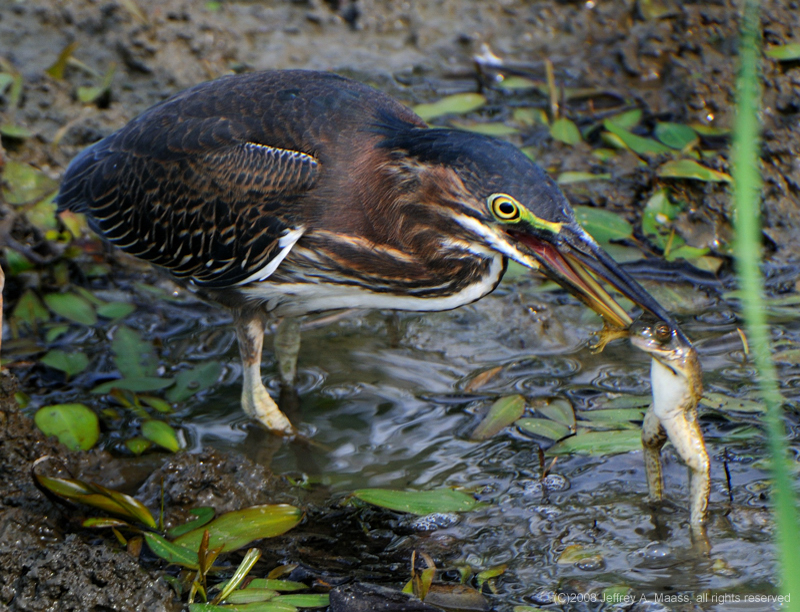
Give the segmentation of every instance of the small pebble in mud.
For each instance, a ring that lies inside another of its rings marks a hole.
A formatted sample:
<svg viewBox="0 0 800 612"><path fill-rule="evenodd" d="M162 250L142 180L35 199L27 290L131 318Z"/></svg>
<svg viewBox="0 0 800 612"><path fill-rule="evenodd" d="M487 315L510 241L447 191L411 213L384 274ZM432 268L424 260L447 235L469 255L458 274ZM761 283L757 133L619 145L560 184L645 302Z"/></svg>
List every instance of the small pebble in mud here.
<svg viewBox="0 0 800 612"><path fill-rule="evenodd" d="M460 519L456 513L434 513L423 516L415 517L408 523L408 527L414 531L427 532L448 528L458 523Z"/></svg>

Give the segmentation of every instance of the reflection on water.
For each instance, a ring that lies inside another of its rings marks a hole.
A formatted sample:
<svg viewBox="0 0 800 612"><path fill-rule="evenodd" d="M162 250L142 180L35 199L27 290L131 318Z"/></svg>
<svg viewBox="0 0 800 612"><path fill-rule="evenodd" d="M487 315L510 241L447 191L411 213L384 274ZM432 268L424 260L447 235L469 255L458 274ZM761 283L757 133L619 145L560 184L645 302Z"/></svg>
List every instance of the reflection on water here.
<svg viewBox="0 0 800 612"><path fill-rule="evenodd" d="M227 315L204 305L195 319L188 315L194 306L157 305L133 315L131 325L163 342L162 358L172 365L218 357L226 364L220 384L183 408L182 423L192 450L207 445L240 451L271 466L275 473L302 473L339 495L361 487L426 488L457 486L471 490L488 504L460 518L428 522L420 534L439 528L448 535L450 560L482 569L508 563L495 602L498 610L510 610L513 605L551 603L554 593L584 593L623 584L638 593L771 592L776 579L767 504L770 497L758 413L728 413L701 408L701 420L712 460L711 537L713 548L710 559L690 554L686 470L668 446L665 452L665 486L672 503L653 509L647 502L642 454L560 457L550 476L542 482L537 443L512 428L483 443L467 439L489 402L501 395L519 392L529 398L556 396L569 399L577 411L601 408L612 397L649 394L649 357L618 341L596 355L588 349L591 333L601 327L598 318L560 292L539 292L535 283L505 284L493 295L469 307L446 313L416 314L358 313L304 333L299 366L300 428L312 441L308 444L264 443L264 437L239 411L240 367ZM754 369L745 360L732 304L705 298L694 303L715 304L701 313L682 315L680 319L700 350L707 390L727 395L753 397ZM784 393L796 408L800 389L797 363L783 364ZM800 347L800 322L790 319L775 328L785 350ZM265 383L278 394L273 358L267 352L264 364ZM475 391L464 391L476 374L495 368L497 373ZM577 545L588 552L580 562L563 562L564 550ZM34 399L34 405L76 395L51 393ZM787 415L793 429L798 425L795 413ZM694 292L691 287L672 287L673 291ZM421 535L417 547L424 550L426 536ZM105 363L98 353L93 364Z"/></svg>

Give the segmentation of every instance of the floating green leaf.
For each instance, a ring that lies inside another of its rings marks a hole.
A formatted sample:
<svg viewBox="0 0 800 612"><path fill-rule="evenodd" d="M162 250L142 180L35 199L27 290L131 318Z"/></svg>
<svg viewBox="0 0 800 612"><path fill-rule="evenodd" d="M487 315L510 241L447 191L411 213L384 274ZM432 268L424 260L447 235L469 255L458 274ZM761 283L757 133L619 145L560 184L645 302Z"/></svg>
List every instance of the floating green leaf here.
<svg viewBox="0 0 800 612"><path fill-rule="evenodd" d="M252 588L248 587L247 589L235 590L222 600L228 604L242 604L256 602L262 602L271 600L279 594L276 591L268 589L256 588Z"/></svg>
<svg viewBox="0 0 800 612"><path fill-rule="evenodd" d="M276 603L288 604L300 608L319 608L329 606L330 602L329 594L302 594L280 595L272 600Z"/></svg>
<svg viewBox="0 0 800 612"><path fill-rule="evenodd" d="M46 232L50 230L55 230L58 226L56 218L56 214L55 191L47 197L37 203L26 211L25 215L29 222L36 227Z"/></svg>
<svg viewBox="0 0 800 612"><path fill-rule="evenodd" d="M21 273L35 268L35 265L23 255L15 250L5 246L3 249L8 267L8 272L11 277L16 276Z"/></svg>
<svg viewBox="0 0 800 612"><path fill-rule="evenodd" d="M294 581L273 579L254 579L248 584L246 588L260 588L269 589L281 592L295 591L307 589L309 587L303 583Z"/></svg>
<svg viewBox="0 0 800 612"><path fill-rule="evenodd" d="M603 123L604 128L622 141L623 145L640 155L657 155L670 152L670 148L654 140L636 135L606 119Z"/></svg>
<svg viewBox="0 0 800 612"><path fill-rule="evenodd" d="M542 437L549 440L557 441L572 433L569 427L563 424L544 418L525 418L517 421L516 423L520 430L527 434Z"/></svg>
<svg viewBox="0 0 800 612"><path fill-rule="evenodd" d="M93 447L99 437L99 423L97 415L83 404L58 404L41 408L35 413L34 420L37 426L46 435L56 436L61 443L71 450L87 450Z"/></svg>
<svg viewBox="0 0 800 612"><path fill-rule="evenodd" d="M696 260L710 252L708 248L693 247L689 245L681 245L665 254L666 261L674 261L681 258L690 261Z"/></svg>
<svg viewBox="0 0 800 612"><path fill-rule="evenodd" d="M731 182L732 180L729 174L714 170L700 164L693 160L686 159L669 161L660 166L657 173L659 176L667 178L678 178L699 180L709 182Z"/></svg>
<svg viewBox="0 0 800 612"><path fill-rule="evenodd" d="M663 249L666 245L666 240L665 235L670 233L670 221L674 220L680 210L680 206L674 204L670 201L668 189L660 189L650 197L644 209L642 217L642 230L645 235L659 238L657 246Z"/></svg>
<svg viewBox="0 0 800 612"><path fill-rule="evenodd" d="M55 369L62 371L69 377L73 376L85 370L88 365L89 361L85 354L80 352L76 352L68 353L61 350L55 349L50 351L41 358L40 362Z"/></svg>
<svg viewBox="0 0 800 612"><path fill-rule="evenodd" d="M582 137L578 128L574 122L566 118L559 118L552 123L550 130L551 137L554 139L569 145L576 145L582 141Z"/></svg>
<svg viewBox="0 0 800 612"><path fill-rule="evenodd" d="M2 193L7 203L14 205L21 205L36 201L56 190L58 183L42 172L29 165L9 158L5 163L2 173L2 179L5 184Z"/></svg>
<svg viewBox="0 0 800 612"><path fill-rule="evenodd" d="M265 602L256 602L247 604L225 605L217 605L209 603L193 603L188 606L190 612L297 612L297 607L285 603L270 601Z"/></svg>
<svg viewBox="0 0 800 612"><path fill-rule="evenodd" d="M581 226L599 242L603 243L613 240L621 240L631 238L633 233L633 228L625 219L612 212L597 208L585 206L575 206L574 209L576 217Z"/></svg>
<svg viewBox="0 0 800 612"><path fill-rule="evenodd" d="M123 527L130 527L129 523L120 519L100 517L94 517L92 518L88 518L81 522L82 526L89 528L100 528Z"/></svg>
<svg viewBox="0 0 800 612"><path fill-rule="evenodd" d="M473 497L465 493L451 489L443 489L427 491L399 491L383 489L361 489L354 492L353 496L367 503L399 512L405 512L422 516L433 513L462 512L472 510L478 503Z"/></svg>
<svg viewBox="0 0 800 612"><path fill-rule="evenodd" d="M639 422L643 420L643 416L647 408L645 406L637 408L617 408L599 409L581 412L581 417L590 423L590 427L598 426L601 428L631 428L635 427L632 422Z"/></svg>
<svg viewBox="0 0 800 612"><path fill-rule="evenodd" d="M535 408L537 413L542 415L556 422L564 425L574 431L576 423L574 408L568 400L560 398L555 398L542 405L536 404Z"/></svg>
<svg viewBox="0 0 800 612"><path fill-rule="evenodd" d="M169 541L156 533L145 532L143 535L153 553L170 563L191 569L199 569L199 562L197 552Z"/></svg>
<svg viewBox="0 0 800 612"><path fill-rule="evenodd" d="M168 390L166 397L171 402L180 402L185 400L199 392L212 386L217 382L222 371L222 367L220 363L216 361L211 361L200 364L191 370L182 371L176 375L175 382L175 386Z"/></svg>
<svg viewBox="0 0 800 612"><path fill-rule="evenodd" d="M141 425L142 434L144 438L172 452L177 452L181 446L174 428L162 421L154 420L146 420Z"/></svg>
<svg viewBox="0 0 800 612"><path fill-rule="evenodd" d="M159 412L164 413L169 413L173 412L172 407L169 403L162 399L157 397L149 396L139 396L139 400L143 403L153 408Z"/></svg>
<svg viewBox="0 0 800 612"><path fill-rule="evenodd" d="M153 378L157 376L158 361L152 344L143 340L137 332L126 326L120 326L115 333L112 343L112 349L115 354L115 361L120 373L127 378ZM135 390L151 390L149 389L130 389Z"/></svg>
<svg viewBox="0 0 800 612"><path fill-rule="evenodd" d="M174 380L170 378L144 377L138 377L134 378L122 378L108 381L97 386L91 392L95 394L103 394L108 393L113 389L117 389L137 392L146 392L155 391L166 388L173 384Z"/></svg>
<svg viewBox="0 0 800 612"><path fill-rule="evenodd" d="M70 293L51 293L44 296L44 300L46 304L54 313L79 324L91 326L97 322L97 318L94 306L85 299L77 295Z"/></svg>
<svg viewBox="0 0 800 612"><path fill-rule="evenodd" d="M470 438L477 441L489 439L506 427L517 420L524 414L526 402L525 398L520 395L514 395L501 398L495 401L482 421L480 422L471 435Z"/></svg>
<svg viewBox="0 0 800 612"><path fill-rule="evenodd" d="M445 97L433 103L422 104L415 106L413 110L425 121L429 121L440 116L451 114L464 114L481 108L486 102L486 98L482 94L474 93L461 93Z"/></svg>
<svg viewBox="0 0 800 612"><path fill-rule="evenodd" d="M611 173L600 173L596 174L588 172L572 171L568 171L560 174L557 179L557 183L562 185L565 184L577 183L595 180L611 180Z"/></svg>
<svg viewBox="0 0 800 612"><path fill-rule="evenodd" d="M696 132L690 127L686 125L668 122L665 122L656 124L655 134L659 141L673 149L682 150L693 147L699 143L699 139Z"/></svg>
<svg viewBox="0 0 800 612"><path fill-rule="evenodd" d="M782 61L789 61L800 60L800 43L791 43L785 45L775 46L765 50L765 56Z"/></svg>
<svg viewBox="0 0 800 612"><path fill-rule="evenodd" d="M548 448L547 453L553 455L575 454L602 455L625 453L642 449L640 430L636 429L632 430L606 431L579 431L577 435L565 439Z"/></svg>
<svg viewBox="0 0 800 612"><path fill-rule="evenodd" d="M701 399L701 404L721 412L766 413L766 408L762 402L752 400L744 398L738 398L730 397L720 393L706 392Z"/></svg>
<svg viewBox="0 0 800 612"><path fill-rule="evenodd" d="M224 514L202 527L177 538L175 543L197 551L205 529L211 533L209 544L210 549L221 547L223 552L239 549L256 540L281 535L295 526L302 518L303 512L294 506L281 504L256 506Z"/></svg>
<svg viewBox="0 0 800 612"><path fill-rule="evenodd" d="M193 508L188 512L196 518L188 522L173 528L167 533L168 537L173 539L199 528L209 523L215 517L215 510L211 507L200 507Z"/></svg>

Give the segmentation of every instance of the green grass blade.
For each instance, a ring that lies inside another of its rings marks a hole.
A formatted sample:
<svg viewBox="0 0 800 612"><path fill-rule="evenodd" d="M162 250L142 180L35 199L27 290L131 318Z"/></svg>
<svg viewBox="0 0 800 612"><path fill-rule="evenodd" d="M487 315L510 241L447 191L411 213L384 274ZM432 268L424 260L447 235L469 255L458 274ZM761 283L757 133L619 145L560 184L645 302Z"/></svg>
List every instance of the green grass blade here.
<svg viewBox="0 0 800 612"><path fill-rule="evenodd" d="M782 411L782 400L777 381L776 369L771 357L771 350L763 292L763 280L760 270L760 196L761 180L759 170L759 128L757 116L760 99L760 84L758 71L759 51L758 29L759 25L759 3L755 0L745 0L740 53L740 74L737 84L737 114L734 132L733 166L734 176L734 195L737 208L736 230L737 238L737 265L742 292L742 303L753 357L759 373L759 385L767 410L765 416L771 454L774 485L774 510L777 529L777 542L781 571L781 589L783 594L796 596L786 607L787 610L800 610L796 595L800 592L800 531L797 513L797 503L787 465L788 450Z"/></svg>

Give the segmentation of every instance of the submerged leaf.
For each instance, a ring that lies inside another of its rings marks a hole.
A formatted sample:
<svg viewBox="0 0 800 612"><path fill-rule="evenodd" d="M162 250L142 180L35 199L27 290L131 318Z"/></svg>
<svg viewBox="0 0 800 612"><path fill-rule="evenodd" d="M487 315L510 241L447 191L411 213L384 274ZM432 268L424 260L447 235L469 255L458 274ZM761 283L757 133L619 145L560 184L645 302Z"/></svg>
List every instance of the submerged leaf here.
<svg viewBox="0 0 800 612"><path fill-rule="evenodd" d="M51 311L69 320L80 324L89 326L94 325L97 321L96 313L93 305L82 297L71 293L51 293L44 296L44 300Z"/></svg>
<svg viewBox="0 0 800 612"><path fill-rule="evenodd" d="M87 450L93 447L99 437L99 421L97 415L87 407L82 404L60 404L43 407L36 412L34 419L37 426L45 435L56 436L61 443L71 450Z"/></svg>
<svg viewBox="0 0 800 612"><path fill-rule="evenodd" d="M218 380L222 370L221 364L216 361L211 361L200 364L191 370L186 370L179 373L175 379L175 386L168 390L166 397L171 402L180 402L185 400L199 392L213 386Z"/></svg>
<svg viewBox="0 0 800 612"><path fill-rule="evenodd" d="M96 394L103 394L111 392L112 389L126 390L136 392L142 392L155 391L166 388L173 384L174 380L170 378L141 377L135 378L125 378L117 379L103 383L92 389L91 393Z"/></svg>
<svg viewBox="0 0 800 612"><path fill-rule="evenodd" d="M314 594L302 594L280 595L272 600L276 603L286 604L294 606L298 608L320 608L330 606L330 598L328 593L316 593Z"/></svg>
<svg viewBox="0 0 800 612"><path fill-rule="evenodd" d="M49 321L50 317L49 311L47 310L37 296L31 289L28 289L19 299L14 309L11 314L12 319L28 324L31 328L35 327L37 323Z"/></svg>
<svg viewBox="0 0 800 612"><path fill-rule="evenodd" d="M766 406L761 402L744 398L738 398L730 397L720 393L706 392L701 399L701 404L721 412L733 412L762 413L766 412Z"/></svg>
<svg viewBox="0 0 800 612"><path fill-rule="evenodd" d="M69 377L82 372L88 365L89 361L84 353L78 352L68 353L61 350L55 349L50 351L41 358L40 362L52 368L62 371Z"/></svg>
<svg viewBox="0 0 800 612"><path fill-rule="evenodd" d="M479 504L471 495L451 489L443 489L428 491L400 491L384 489L361 489L354 492L353 496L367 503L399 512L405 512L422 516L435 513L460 512L469 511Z"/></svg>
<svg viewBox="0 0 800 612"><path fill-rule="evenodd" d="M115 362L120 373L127 378L152 378L157 377L158 361L152 344L143 340L137 332L127 326L121 325L116 331L112 343L112 349L115 354Z"/></svg>
<svg viewBox="0 0 800 612"><path fill-rule="evenodd" d="M421 104L414 107L414 112L421 117L425 122L441 116L449 114L465 114L482 107L486 102L486 98L482 94L474 93L461 93L448 96L432 103Z"/></svg>
<svg viewBox="0 0 800 612"><path fill-rule="evenodd" d="M572 405L568 400L560 398L555 398L542 405L535 405L536 412L554 421L564 425L574 431L576 423L575 413Z"/></svg>
<svg viewBox="0 0 800 612"><path fill-rule="evenodd" d="M618 114L608 118L607 121L617 126L626 130L629 130L640 123L642 115L642 109L633 109Z"/></svg>
<svg viewBox="0 0 800 612"><path fill-rule="evenodd" d="M284 504L255 506L224 514L202 527L177 538L175 543L193 550L198 550L205 529L210 532L209 548L222 547L223 553L243 547L255 540L281 535L295 526L303 518L303 512L296 507Z"/></svg>
<svg viewBox="0 0 800 612"><path fill-rule="evenodd" d="M507 426L519 419L524 414L526 402L524 397L520 395L514 395L501 398L495 401L484 418L478 425L469 438L477 441L489 439L498 433Z"/></svg>

